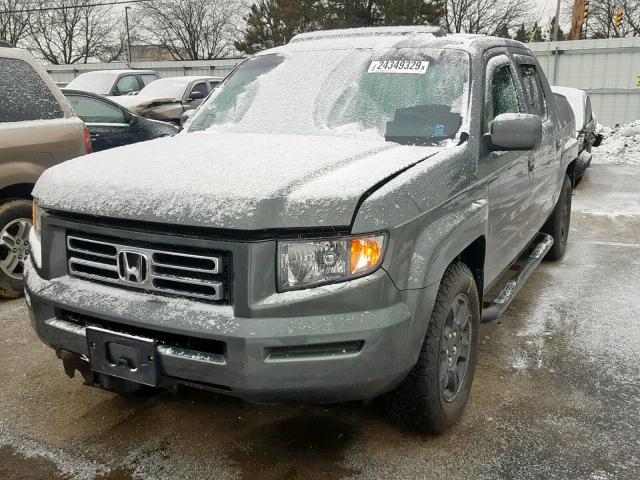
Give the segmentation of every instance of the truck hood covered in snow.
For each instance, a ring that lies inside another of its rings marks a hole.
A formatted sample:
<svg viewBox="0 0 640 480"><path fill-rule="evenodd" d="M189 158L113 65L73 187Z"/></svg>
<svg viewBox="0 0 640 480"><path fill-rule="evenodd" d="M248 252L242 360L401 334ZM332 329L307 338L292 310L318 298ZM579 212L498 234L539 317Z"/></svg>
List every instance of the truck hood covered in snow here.
<svg viewBox="0 0 640 480"><path fill-rule="evenodd" d="M227 133L201 132L185 134L105 151L74 159L47 170L38 181L33 194L42 207L92 215L186 225L249 230L262 229L331 226L349 226L361 195L387 178L442 150L436 147L405 146L377 139L297 135Z"/></svg>

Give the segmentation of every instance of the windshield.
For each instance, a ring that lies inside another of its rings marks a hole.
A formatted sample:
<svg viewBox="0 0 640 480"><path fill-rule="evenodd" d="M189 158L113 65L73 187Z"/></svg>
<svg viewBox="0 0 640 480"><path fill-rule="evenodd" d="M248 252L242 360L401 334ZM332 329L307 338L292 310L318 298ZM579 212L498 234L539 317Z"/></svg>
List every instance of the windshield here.
<svg viewBox="0 0 640 480"><path fill-rule="evenodd" d="M248 60L223 82L194 117L189 131L205 130L260 133L307 134L312 135L325 134L378 137L404 144L432 144L455 139L465 119L468 99L468 54L457 50L407 49L377 51L371 49L353 50L291 51L254 57Z"/></svg>
<svg viewBox="0 0 640 480"><path fill-rule="evenodd" d="M189 80L170 78L153 81L139 92L139 95L160 98L170 98L181 99L188 84L189 84Z"/></svg>
<svg viewBox="0 0 640 480"><path fill-rule="evenodd" d="M104 72L92 72L79 75L66 86L67 89L73 89L106 95L110 93L116 74Z"/></svg>

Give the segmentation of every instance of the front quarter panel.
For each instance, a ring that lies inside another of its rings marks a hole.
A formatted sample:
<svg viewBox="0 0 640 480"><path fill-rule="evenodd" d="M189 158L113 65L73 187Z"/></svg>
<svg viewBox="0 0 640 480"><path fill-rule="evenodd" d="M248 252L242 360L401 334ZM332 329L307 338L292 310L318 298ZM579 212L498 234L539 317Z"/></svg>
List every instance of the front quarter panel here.
<svg viewBox="0 0 640 480"><path fill-rule="evenodd" d="M400 290L424 288L439 281L450 262L475 240L487 234L488 205L486 183L477 181L477 163L467 149L458 147L450 151L426 160L396 178L365 200L356 217L353 229L354 234L385 229L390 232L388 249L383 266Z"/></svg>

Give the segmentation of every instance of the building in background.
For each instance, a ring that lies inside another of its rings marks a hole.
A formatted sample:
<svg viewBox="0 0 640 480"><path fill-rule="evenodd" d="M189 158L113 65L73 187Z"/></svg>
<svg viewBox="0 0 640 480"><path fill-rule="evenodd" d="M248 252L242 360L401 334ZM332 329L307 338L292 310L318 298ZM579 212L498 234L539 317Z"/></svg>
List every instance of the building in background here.
<svg viewBox="0 0 640 480"><path fill-rule="evenodd" d="M167 61L176 60L167 49L159 45L153 45L146 44L142 45L131 45L131 62L144 62Z"/></svg>

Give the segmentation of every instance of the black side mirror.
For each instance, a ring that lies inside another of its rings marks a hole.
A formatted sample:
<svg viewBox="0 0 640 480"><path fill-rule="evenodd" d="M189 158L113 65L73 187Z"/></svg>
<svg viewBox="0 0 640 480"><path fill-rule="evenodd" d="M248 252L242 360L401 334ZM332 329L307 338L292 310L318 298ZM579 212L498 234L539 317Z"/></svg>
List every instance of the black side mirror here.
<svg viewBox="0 0 640 480"><path fill-rule="evenodd" d="M496 151L523 150L532 150L541 142L542 136L542 120L538 115L515 113L507 113L498 115L491 123L490 133L484 135L484 140L489 150Z"/></svg>
<svg viewBox="0 0 640 480"><path fill-rule="evenodd" d="M199 91L193 91L190 95L188 99L190 101L201 100L205 98L205 94L203 92Z"/></svg>
<svg viewBox="0 0 640 480"><path fill-rule="evenodd" d="M128 122L130 126L132 126L136 125L138 123L139 119L139 118L137 115L133 114L129 116Z"/></svg>

